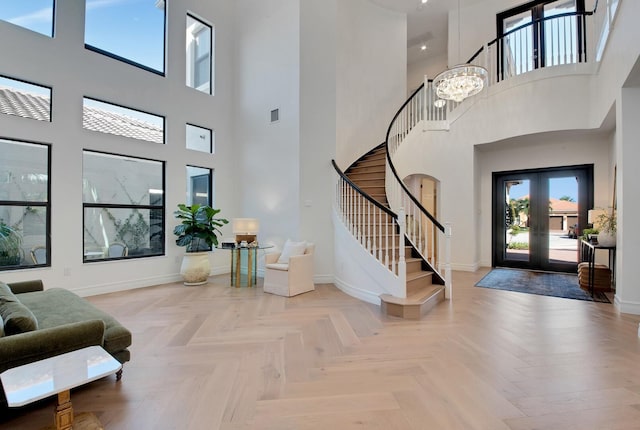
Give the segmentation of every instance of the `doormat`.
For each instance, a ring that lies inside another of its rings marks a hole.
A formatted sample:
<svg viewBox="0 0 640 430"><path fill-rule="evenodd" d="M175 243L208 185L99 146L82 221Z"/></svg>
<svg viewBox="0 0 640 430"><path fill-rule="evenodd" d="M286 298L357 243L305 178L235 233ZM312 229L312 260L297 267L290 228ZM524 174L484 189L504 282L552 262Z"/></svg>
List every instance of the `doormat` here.
<svg viewBox="0 0 640 430"><path fill-rule="evenodd" d="M507 269L497 268L492 270L474 285L478 287L498 289L533 294L605 303L611 303L603 292L594 292L593 298L588 292L583 290L579 287L577 275L561 273L540 272L512 269Z"/></svg>

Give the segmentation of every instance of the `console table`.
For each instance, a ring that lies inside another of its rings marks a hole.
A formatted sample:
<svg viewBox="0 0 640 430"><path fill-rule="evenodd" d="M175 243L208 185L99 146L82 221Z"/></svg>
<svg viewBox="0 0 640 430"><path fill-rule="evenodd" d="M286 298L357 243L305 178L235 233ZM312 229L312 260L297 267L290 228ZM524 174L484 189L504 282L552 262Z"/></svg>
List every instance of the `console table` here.
<svg viewBox="0 0 640 430"><path fill-rule="evenodd" d="M246 287L251 287L257 283L257 258L259 250L267 249L273 247L273 245L267 246L256 246L228 248L219 248L229 250L231 254L231 285L237 287L245 286ZM247 269L245 274L242 269L244 265Z"/></svg>
<svg viewBox="0 0 640 430"><path fill-rule="evenodd" d="M611 285L614 290L615 288L615 273L616 251L616 246L604 246L592 243L583 239L580 242L580 254L579 252L580 262L588 262L588 278L589 292L593 297L594 289L595 262L596 250L604 250L608 251L609 265L611 272Z"/></svg>
<svg viewBox="0 0 640 430"><path fill-rule="evenodd" d="M81 414L81 418L74 425L74 415L70 397L70 390L114 373L121 369L122 365L100 346L92 346L9 369L1 373L0 377L9 407L19 407L57 394L57 403L54 416L55 430L66 430L86 428L102 428L94 414Z"/></svg>

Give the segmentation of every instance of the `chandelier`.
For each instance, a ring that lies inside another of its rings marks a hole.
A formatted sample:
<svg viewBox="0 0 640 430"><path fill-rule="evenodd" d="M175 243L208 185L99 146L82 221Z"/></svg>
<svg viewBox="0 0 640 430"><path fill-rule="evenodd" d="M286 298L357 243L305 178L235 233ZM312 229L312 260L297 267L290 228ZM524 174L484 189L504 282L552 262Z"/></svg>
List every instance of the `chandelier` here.
<svg viewBox="0 0 640 430"><path fill-rule="evenodd" d="M454 101L458 103L469 97L479 93L482 90L487 79L487 70L482 67L469 64L462 64L446 70L437 75L432 82L437 96L441 99Z"/></svg>
<svg viewBox="0 0 640 430"><path fill-rule="evenodd" d="M438 74L434 79L432 84L438 98L433 104L439 108L444 106L447 100L451 100L459 103L469 97L479 93L483 88L487 80L488 73L486 69L482 67L470 64L460 64ZM458 58L460 58L461 35L460 30L461 25L460 8L460 0L458 0L457 5L458 45Z"/></svg>

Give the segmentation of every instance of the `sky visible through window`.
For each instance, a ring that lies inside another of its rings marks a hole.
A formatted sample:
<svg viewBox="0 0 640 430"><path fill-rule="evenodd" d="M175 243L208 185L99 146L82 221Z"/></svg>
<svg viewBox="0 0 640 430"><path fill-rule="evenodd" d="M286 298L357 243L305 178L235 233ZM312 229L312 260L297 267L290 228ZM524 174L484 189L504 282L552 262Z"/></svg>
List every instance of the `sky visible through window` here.
<svg viewBox="0 0 640 430"><path fill-rule="evenodd" d="M85 42L84 43L160 72L164 72L164 42L165 32L164 1L152 0L86 0ZM53 0L0 0L0 19L48 36L53 36Z"/></svg>
<svg viewBox="0 0 640 430"><path fill-rule="evenodd" d="M570 197L574 201L578 201L578 185L575 177L568 177L564 178L553 178L549 183L549 197L552 198L559 199L562 197ZM529 181L525 181L521 184L512 186L509 191L509 197L513 199L518 199L529 195Z"/></svg>
<svg viewBox="0 0 640 430"><path fill-rule="evenodd" d="M53 36L53 0L19 0L15 1L5 0L0 0L0 19L45 35L50 37Z"/></svg>

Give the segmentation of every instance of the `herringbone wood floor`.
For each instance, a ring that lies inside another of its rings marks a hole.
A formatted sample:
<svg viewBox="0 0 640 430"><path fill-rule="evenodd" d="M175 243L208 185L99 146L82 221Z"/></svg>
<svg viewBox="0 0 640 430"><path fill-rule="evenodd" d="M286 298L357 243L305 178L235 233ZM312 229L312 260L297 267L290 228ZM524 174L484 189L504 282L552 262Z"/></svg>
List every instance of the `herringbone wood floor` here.
<svg viewBox="0 0 640 430"><path fill-rule="evenodd" d="M487 271L455 274L454 301L440 304L420 321L407 321L382 316L378 308L346 296L331 285L318 285L316 291L289 299L262 293L262 288L229 288L227 277L214 277L208 286L192 287L172 284L89 298L95 304L116 317L134 333L131 362L127 363L121 383L112 376L71 392L76 412L94 411L108 430L157 429L294 429L385 429L523 430L528 429L640 429L640 339L636 336L640 317L618 314L612 305L531 295L472 287ZM1 429L38 429L51 423L52 399L21 410L2 410Z"/></svg>

